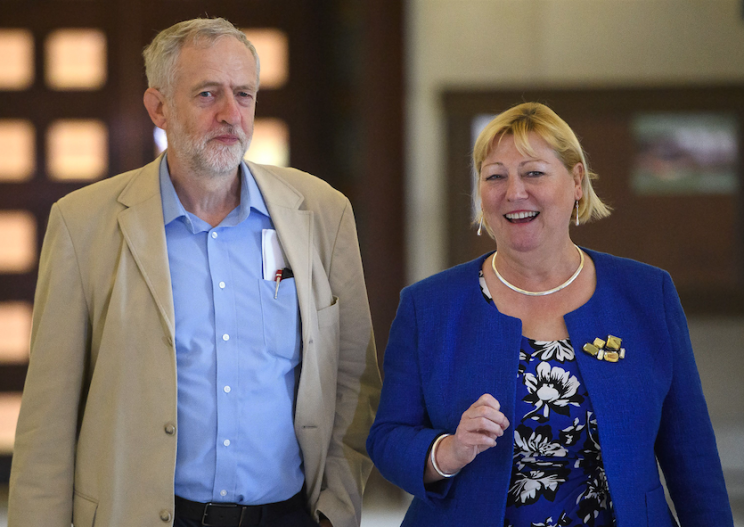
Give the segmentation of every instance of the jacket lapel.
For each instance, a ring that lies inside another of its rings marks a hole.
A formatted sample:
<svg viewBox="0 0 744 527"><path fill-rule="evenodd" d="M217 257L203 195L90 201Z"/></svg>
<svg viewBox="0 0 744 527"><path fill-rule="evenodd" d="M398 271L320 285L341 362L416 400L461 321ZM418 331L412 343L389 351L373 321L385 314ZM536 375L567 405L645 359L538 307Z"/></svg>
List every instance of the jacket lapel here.
<svg viewBox="0 0 744 527"><path fill-rule="evenodd" d="M160 313L166 322L172 339L175 335L175 318L167 251L159 177L160 156L156 160L142 168L120 195L119 202L128 207L119 214L118 221L128 247L154 299Z"/></svg>
<svg viewBox="0 0 744 527"><path fill-rule="evenodd" d="M311 249L313 241L312 222L312 211L303 210L299 208L305 197L283 179L272 173L269 167L248 163L250 170L261 192L274 225L280 242L294 275L301 317L303 341L308 341L310 326L307 322L313 319L312 297L311 292L312 262Z"/></svg>
<svg viewBox="0 0 744 527"><path fill-rule="evenodd" d="M175 334L175 320L159 180L159 170L162 156L141 169L119 196L119 202L128 207L117 216L124 238L161 314L165 320L172 338ZM305 198L296 190L265 167L251 163L250 169L262 193L281 244L294 274L302 320L311 320L311 280L312 212L298 209ZM303 324L303 341L307 338L308 324Z"/></svg>

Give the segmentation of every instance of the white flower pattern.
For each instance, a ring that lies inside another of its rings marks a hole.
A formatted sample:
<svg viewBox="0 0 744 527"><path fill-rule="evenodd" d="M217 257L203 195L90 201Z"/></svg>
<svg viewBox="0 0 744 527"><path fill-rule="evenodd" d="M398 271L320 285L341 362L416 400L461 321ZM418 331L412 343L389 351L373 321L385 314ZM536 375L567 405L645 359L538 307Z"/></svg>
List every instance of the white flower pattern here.
<svg viewBox="0 0 744 527"><path fill-rule="evenodd" d="M504 525L528 525L532 527L548 527L588 525L594 527L614 526L615 522L597 434L597 423L582 385L573 355L561 351L572 345L566 339L559 345L553 342L540 343L523 338L523 348L532 348L534 352L520 351L519 385L524 386L517 407L523 416L514 433L514 460ZM562 492L562 486L569 481L582 481L579 485L572 483ZM551 350L544 353L541 345Z"/></svg>
<svg viewBox="0 0 744 527"><path fill-rule="evenodd" d="M566 457L567 451L565 447L558 442L552 441L552 429L547 426L539 427L535 430L523 425L519 425L515 431L515 451L521 451L525 460L532 460L541 457Z"/></svg>
<svg viewBox="0 0 744 527"><path fill-rule="evenodd" d="M610 527L616 524L599 442L598 427L587 392L583 385L572 345L568 339L557 341L534 341L523 337L519 358L516 409L517 421L514 432L514 449L511 481L507 498L507 506L503 526L508 527L574 527L584 525L595 527ZM480 279L481 289L487 302L493 302L481 273Z"/></svg>
<svg viewBox="0 0 744 527"><path fill-rule="evenodd" d="M569 415L567 406L572 405L578 407L585 398L577 393L580 385L578 379L560 366L551 367L550 362L541 362L536 369L536 375L529 373L524 373L524 383L530 393L524 400L534 405L534 410L528 413L527 416L539 422L544 422L549 419L551 410L564 415Z"/></svg>
<svg viewBox="0 0 744 527"><path fill-rule="evenodd" d="M547 361L554 359L561 363L574 360L574 352L573 348L567 340L558 340L556 341L530 341L531 345L535 350L531 355L534 357L539 357L540 360Z"/></svg>

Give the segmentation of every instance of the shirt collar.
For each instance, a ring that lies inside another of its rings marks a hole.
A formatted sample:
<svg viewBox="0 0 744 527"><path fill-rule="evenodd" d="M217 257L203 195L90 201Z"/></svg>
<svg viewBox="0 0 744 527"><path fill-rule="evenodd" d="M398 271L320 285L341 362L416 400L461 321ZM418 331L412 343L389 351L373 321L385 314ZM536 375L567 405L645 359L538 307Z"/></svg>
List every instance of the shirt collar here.
<svg viewBox="0 0 744 527"><path fill-rule="evenodd" d="M239 175L241 179L240 204L232 211L228 215L220 225L225 226L234 226L245 220L249 215L252 209L268 217L269 215L265 202L252 174L245 163L241 161L239 168ZM198 220L195 216L187 211L183 206L176 192L171 179L167 162L167 153L161 159L159 174L160 180L161 197L165 226L179 218Z"/></svg>

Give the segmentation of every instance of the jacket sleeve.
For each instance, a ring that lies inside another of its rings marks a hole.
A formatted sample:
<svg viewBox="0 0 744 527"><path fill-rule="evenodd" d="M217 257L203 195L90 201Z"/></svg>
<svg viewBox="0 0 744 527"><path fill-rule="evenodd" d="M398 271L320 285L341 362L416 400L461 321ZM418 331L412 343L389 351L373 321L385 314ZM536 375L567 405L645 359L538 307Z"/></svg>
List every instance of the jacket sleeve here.
<svg viewBox="0 0 744 527"><path fill-rule="evenodd" d="M656 443L656 453L662 469L682 527L709 525L733 527L733 519L715 439L694 357L685 316L675 288L669 275L665 273L663 287L667 326L673 351L671 385L663 405L660 427Z"/></svg>
<svg viewBox="0 0 744 527"><path fill-rule="evenodd" d="M378 414L367 442L368 451L375 465L384 477L407 492L430 504L444 497L453 483L451 478L425 487L423 478L430 446L437 436L447 431L432 428L426 409L426 404L419 365L419 333L426 330L418 327L415 305L410 289L404 289L395 319L392 325L384 362L385 377Z"/></svg>
<svg viewBox="0 0 744 527"><path fill-rule="evenodd" d="M338 297L339 311L339 347L335 415L332 433L324 471L324 481L317 507L318 511L327 516L335 527L357 527L360 523L363 490L373 465L366 452L365 442L377 408L381 383L372 331L372 326L355 223L350 203L347 199L333 247L329 278L333 294Z"/></svg>
<svg viewBox="0 0 744 527"><path fill-rule="evenodd" d="M34 525L70 527L73 511L73 478L79 407L81 403L83 381L89 346L90 324L77 255L59 206L55 204L52 208L41 254L33 317L30 360L17 428L10 481L8 527L26 527Z"/></svg>

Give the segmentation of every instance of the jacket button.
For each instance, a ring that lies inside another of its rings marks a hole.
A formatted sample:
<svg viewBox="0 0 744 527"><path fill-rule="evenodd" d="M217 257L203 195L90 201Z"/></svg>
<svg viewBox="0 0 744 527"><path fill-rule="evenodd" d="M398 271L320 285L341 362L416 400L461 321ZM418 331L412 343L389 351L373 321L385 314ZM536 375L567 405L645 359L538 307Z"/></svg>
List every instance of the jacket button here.
<svg viewBox="0 0 744 527"><path fill-rule="evenodd" d="M166 434L171 435L173 435L175 433L176 429L175 425L171 423L167 423L164 428Z"/></svg>
<svg viewBox="0 0 744 527"><path fill-rule="evenodd" d="M164 522L170 522L172 518L170 511L166 510L161 510L160 513L160 519Z"/></svg>

